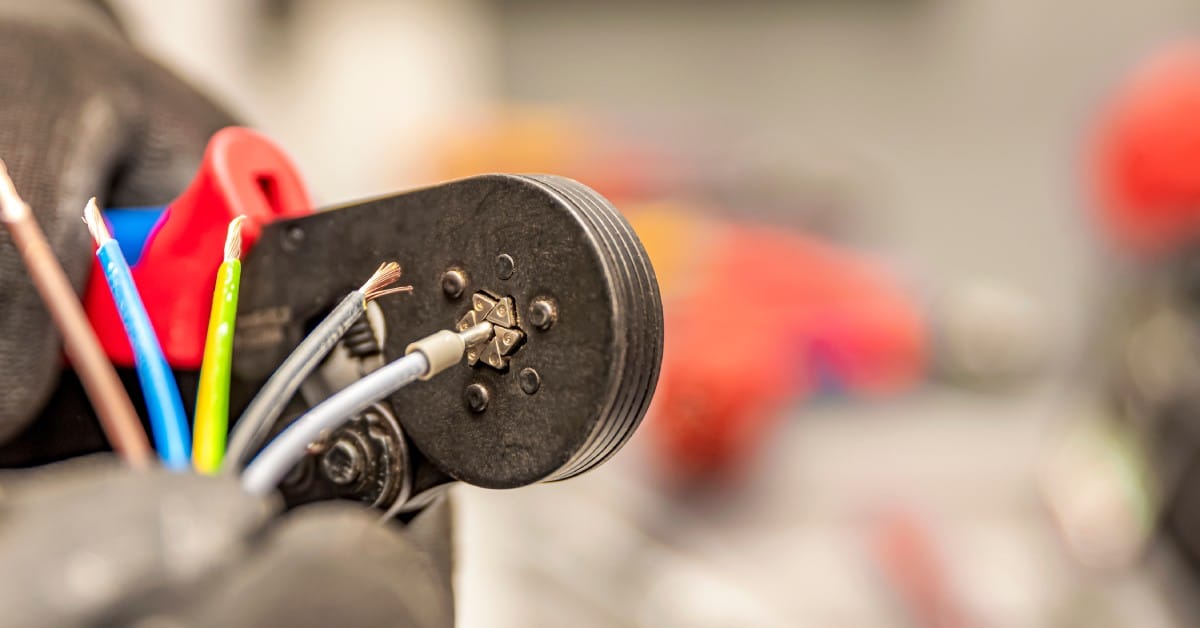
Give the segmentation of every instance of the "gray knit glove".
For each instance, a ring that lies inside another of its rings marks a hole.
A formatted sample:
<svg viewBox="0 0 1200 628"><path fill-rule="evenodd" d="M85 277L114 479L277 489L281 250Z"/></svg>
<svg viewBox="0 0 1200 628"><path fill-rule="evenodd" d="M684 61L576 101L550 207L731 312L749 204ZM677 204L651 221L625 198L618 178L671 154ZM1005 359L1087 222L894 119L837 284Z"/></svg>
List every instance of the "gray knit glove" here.
<svg viewBox="0 0 1200 628"><path fill-rule="evenodd" d="M227 114L176 77L135 50L102 4L83 0L0 0L0 159L5 160L22 196L30 204L72 281L82 289L92 263L91 244L80 220L83 204L93 194L108 206L131 206L167 203L184 188L196 171L210 135L232 121ZM57 382L62 363L61 340L30 281L7 233L0 229L0 386L0 443L8 439L28 425L47 400Z"/></svg>

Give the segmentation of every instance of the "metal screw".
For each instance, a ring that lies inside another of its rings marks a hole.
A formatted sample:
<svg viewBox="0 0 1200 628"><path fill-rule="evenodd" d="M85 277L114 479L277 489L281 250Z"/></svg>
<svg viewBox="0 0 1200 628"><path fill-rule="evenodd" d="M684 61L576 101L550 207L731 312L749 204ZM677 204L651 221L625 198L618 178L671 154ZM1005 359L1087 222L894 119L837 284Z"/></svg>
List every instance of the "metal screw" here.
<svg viewBox="0 0 1200 628"><path fill-rule="evenodd" d="M557 319L557 309L555 303L551 299L544 297L539 297L532 302L529 309L529 322L535 327L542 330L546 330L553 326Z"/></svg>
<svg viewBox="0 0 1200 628"><path fill-rule="evenodd" d="M441 286L444 293L449 298L456 299L460 297L463 293L467 284L467 279L465 273L458 269L449 269L441 276Z"/></svg>
<svg viewBox="0 0 1200 628"><path fill-rule="evenodd" d="M484 411L487 407L489 399L489 393L486 387L476 383L468 386L465 391L465 399L471 411L478 413Z"/></svg>
<svg viewBox="0 0 1200 628"><path fill-rule="evenodd" d="M283 248L289 252L293 252L299 249L303 243L305 236L304 230L298 226L292 226L286 231L284 240L282 243Z"/></svg>
<svg viewBox="0 0 1200 628"><path fill-rule="evenodd" d="M526 367L519 372L519 381L521 389L527 394L531 395L537 392L540 387L540 375L534 368Z"/></svg>
<svg viewBox="0 0 1200 628"><path fill-rule="evenodd" d="M365 463L363 454L357 444L347 438L339 438L322 456L321 462L323 475L336 485L347 485L357 481L364 471Z"/></svg>
<svg viewBox="0 0 1200 628"><path fill-rule="evenodd" d="M496 259L496 272L498 277L502 280L506 280L512 277L515 267L515 263L512 257L507 254L501 254Z"/></svg>

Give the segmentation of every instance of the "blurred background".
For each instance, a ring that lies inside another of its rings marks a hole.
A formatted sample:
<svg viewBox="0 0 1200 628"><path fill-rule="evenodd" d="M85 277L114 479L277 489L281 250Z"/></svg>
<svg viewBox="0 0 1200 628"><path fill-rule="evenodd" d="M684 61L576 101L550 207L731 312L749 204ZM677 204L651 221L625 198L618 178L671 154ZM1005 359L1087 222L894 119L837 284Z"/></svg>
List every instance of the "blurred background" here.
<svg viewBox="0 0 1200 628"><path fill-rule="evenodd" d="M1200 124L1200 66L1194 49L1163 47L1198 35L1200 6L1190 0L1057 0L564 1L532 0L229 0L185 1L114 0L136 41L286 147L322 206L482 172L551 172L577 178L608 196L630 218L650 253L664 291L667 351L655 405L632 444L608 465L575 481L505 492L456 487L459 621L462 626L1195 626L1200 596L1189 502L1195 372L1190 247L1146 234L1186 232L1200 220L1162 218L1200 204L1200 166L1200 134L1179 129Z"/></svg>

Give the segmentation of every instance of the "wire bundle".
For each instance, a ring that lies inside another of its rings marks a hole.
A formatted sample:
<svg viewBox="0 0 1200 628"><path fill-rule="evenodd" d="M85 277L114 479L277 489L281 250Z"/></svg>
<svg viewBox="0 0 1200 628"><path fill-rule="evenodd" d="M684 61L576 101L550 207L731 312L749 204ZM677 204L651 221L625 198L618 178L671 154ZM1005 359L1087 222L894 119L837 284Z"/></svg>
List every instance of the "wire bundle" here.
<svg viewBox="0 0 1200 628"><path fill-rule="evenodd" d="M225 451L233 341L240 284L241 230L245 217L235 218L228 227L223 261L218 268L201 370L194 425L196 450L192 453L181 398L125 259L105 225L94 198L85 209L85 221L98 246L97 254L135 353L135 365L145 393L154 437L166 467L184 469L190 456L197 472L214 473L223 468L237 470L247 453L257 447L273 426L273 422L304 380L365 311L367 303L384 295L411 291L411 286L392 287L402 273L396 262L382 263L362 287L349 293L280 366L249 405L232 437L227 456ZM349 388L369 395L365 402L354 395L336 395L320 406L319 423L309 420L289 429L255 473L246 488L261 492L269 491L323 431L336 426L383 395L427 374L430 365L419 352L381 369L379 375L397 374L386 384L382 377L365 378Z"/></svg>
<svg viewBox="0 0 1200 628"><path fill-rule="evenodd" d="M223 261L218 267L201 369L194 424L195 446L194 452L180 394L122 252L109 231L93 197L85 209L84 220L97 245L98 258L135 354L135 366L144 391L154 439L165 466L177 470L187 469L189 457L197 472L214 473L221 469L238 470L244 458L260 444L300 385L365 311L366 303L385 295L411 291L411 286L393 286L402 273L396 262L383 263L360 288L349 293L279 367L245 411L232 436L229 451L225 451L233 341L240 284L241 230L245 217L235 218L228 227ZM269 490L290 467L284 460L296 461L315 437L303 438L311 432L301 428L272 450L285 453L266 457L277 462L264 468L283 470L267 479L259 479L257 485ZM323 404L324 425L338 424L379 397L372 397L365 403L345 403L346 397L334 396L332 405ZM419 354L400 360L406 367L398 369L413 375L396 380L400 386L427 373L428 365ZM374 386L351 387L373 392L380 388L376 377ZM383 372L395 372L399 367L392 365Z"/></svg>
<svg viewBox="0 0 1200 628"><path fill-rule="evenodd" d="M225 471L236 472L254 450L266 437L273 426L272 421L280 415L303 381L332 349L365 311L367 303L379 297L393 293L411 291L411 286L390 287L401 275L400 266L393 261L381 265L362 287L349 293L318 325L285 360L263 386L241 415L232 434L224 465Z"/></svg>
<svg viewBox="0 0 1200 628"><path fill-rule="evenodd" d="M274 428L278 417L304 381L363 314L368 303L385 295L412 291L412 286L393 286L402 273L398 263L384 262L361 287L350 292L293 351L267 381L237 422L226 451L232 354L241 273L242 215L228 225L223 260L217 270L202 363L194 420L194 450L179 389L133 279L130 267L92 198L84 209L84 221L96 245L96 254L134 353L136 371L144 393L152 436L164 466L173 470L186 470L190 463L201 473L238 472ZM4 165L0 161L0 216L22 255L34 283L64 338L67 353L77 370L112 446L132 467L148 467L152 453L147 436L70 283L27 206L18 195ZM254 495L270 492L312 444L376 401L417 380L427 379L461 360L467 346L483 341L493 332L489 322L465 330L439 332L409 345L406 355L365 376L297 418L249 464L242 477L243 488Z"/></svg>

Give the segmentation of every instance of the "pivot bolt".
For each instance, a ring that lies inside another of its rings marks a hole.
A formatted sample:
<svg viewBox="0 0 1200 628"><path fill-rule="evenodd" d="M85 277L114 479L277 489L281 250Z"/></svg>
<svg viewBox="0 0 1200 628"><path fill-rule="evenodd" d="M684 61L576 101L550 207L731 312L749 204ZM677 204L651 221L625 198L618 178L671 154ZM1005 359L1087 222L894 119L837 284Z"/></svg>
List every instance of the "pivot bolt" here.
<svg viewBox="0 0 1200 628"><path fill-rule="evenodd" d="M497 257L495 263L497 276L502 280L506 280L512 277L515 269L515 263L512 257L507 254L502 254Z"/></svg>
<svg viewBox="0 0 1200 628"><path fill-rule="evenodd" d="M489 393L486 387L476 383L468 386L465 391L465 399L470 410L477 413L483 412L487 407L489 400Z"/></svg>
<svg viewBox="0 0 1200 628"><path fill-rule="evenodd" d="M467 285L467 279L465 274L460 269L449 269L441 276L441 286L444 293L448 298L457 299L462 295Z"/></svg>
<svg viewBox="0 0 1200 628"><path fill-rule="evenodd" d="M365 459L363 453L357 443L348 438L343 437L334 442L324 454L321 459L322 474L336 485L348 485L358 480L362 475L365 469Z"/></svg>
<svg viewBox="0 0 1200 628"><path fill-rule="evenodd" d="M518 375L520 387L526 394L531 395L536 393L540 387L540 375L534 368L526 367L521 370Z"/></svg>
<svg viewBox="0 0 1200 628"><path fill-rule="evenodd" d="M545 297L537 297L531 304L529 310L529 322L535 327L541 330L548 330L557 321L557 308L553 300Z"/></svg>

